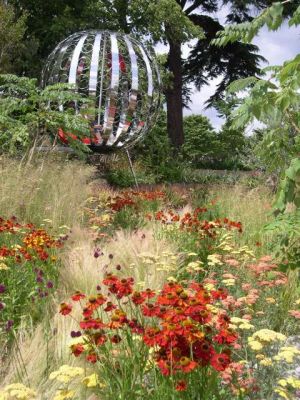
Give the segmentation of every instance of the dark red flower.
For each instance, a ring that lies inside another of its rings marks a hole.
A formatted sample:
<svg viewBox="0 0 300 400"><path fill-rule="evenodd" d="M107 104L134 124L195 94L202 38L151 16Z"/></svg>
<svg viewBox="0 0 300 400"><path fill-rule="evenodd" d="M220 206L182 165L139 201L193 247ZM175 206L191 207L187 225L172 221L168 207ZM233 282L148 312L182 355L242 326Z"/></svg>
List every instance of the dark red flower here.
<svg viewBox="0 0 300 400"><path fill-rule="evenodd" d="M70 314L72 310L72 306L69 304L65 303L61 303L60 306L60 311L59 311L62 315L66 315Z"/></svg>
<svg viewBox="0 0 300 400"><path fill-rule="evenodd" d="M175 390L178 391L185 391L187 389L187 385L186 381L182 380L180 380L176 383Z"/></svg>
<svg viewBox="0 0 300 400"><path fill-rule="evenodd" d="M215 370L219 371L223 371L227 368L230 363L230 357L225 353L222 353L218 354L214 354L211 359L210 362L210 363Z"/></svg>

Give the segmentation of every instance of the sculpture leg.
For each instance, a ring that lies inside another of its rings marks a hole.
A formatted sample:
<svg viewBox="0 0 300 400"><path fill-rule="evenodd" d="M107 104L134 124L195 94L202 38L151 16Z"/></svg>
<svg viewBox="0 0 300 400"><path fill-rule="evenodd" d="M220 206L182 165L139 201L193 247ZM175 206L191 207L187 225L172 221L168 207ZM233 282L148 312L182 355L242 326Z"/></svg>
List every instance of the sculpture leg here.
<svg viewBox="0 0 300 400"><path fill-rule="evenodd" d="M136 176L135 171L134 171L132 162L130 156L128 149L124 150L126 151L127 156L130 168L135 181L136 188L139 189L139 187Z"/></svg>

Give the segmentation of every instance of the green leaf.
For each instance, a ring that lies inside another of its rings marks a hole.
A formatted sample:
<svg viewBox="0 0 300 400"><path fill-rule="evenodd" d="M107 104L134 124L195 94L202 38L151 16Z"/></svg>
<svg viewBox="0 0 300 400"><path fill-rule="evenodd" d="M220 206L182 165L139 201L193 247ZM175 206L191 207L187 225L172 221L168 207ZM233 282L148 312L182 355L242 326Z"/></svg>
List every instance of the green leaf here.
<svg viewBox="0 0 300 400"><path fill-rule="evenodd" d="M258 80L258 78L251 76L252 77L242 78L244 79L239 79L233 82L228 86L227 90L229 93L233 93L244 90L251 85L255 84Z"/></svg>

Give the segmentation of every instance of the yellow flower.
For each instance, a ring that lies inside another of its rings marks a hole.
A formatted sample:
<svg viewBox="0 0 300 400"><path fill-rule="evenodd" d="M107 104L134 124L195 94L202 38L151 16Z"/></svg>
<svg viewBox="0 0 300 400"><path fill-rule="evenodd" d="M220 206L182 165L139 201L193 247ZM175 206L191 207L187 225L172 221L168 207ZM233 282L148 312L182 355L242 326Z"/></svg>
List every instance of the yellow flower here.
<svg viewBox="0 0 300 400"><path fill-rule="evenodd" d="M75 395L75 391L71 390L61 390L57 392L53 400L59 400L72 399Z"/></svg>
<svg viewBox="0 0 300 400"><path fill-rule="evenodd" d="M209 266L222 265L222 261L220 260L221 256L218 254L211 254L213 255L209 255L207 256L208 264Z"/></svg>
<svg viewBox="0 0 300 400"><path fill-rule="evenodd" d="M8 270L9 268L6 264L2 262L1 264L0 262L0 270Z"/></svg>
<svg viewBox="0 0 300 400"><path fill-rule="evenodd" d="M99 383L98 375L94 373L90 375L83 378L82 383L88 387L96 387Z"/></svg>
<svg viewBox="0 0 300 400"><path fill-rule="evenodd" d="M250 348L255 351L259 351L263 348L262 344L258 341L251 339L251 337L248 338L248 343Z"/></svg>
<svg viewBox="0 0 300 400"><path fill-rule="evenodd" d="M254 326L252 324L251 325L247 319L244 319L236 317L232 317L231 320L232 323L236 325L239 329L246 330L254 329Z"/></svg>
<svg viewBox="0 0 300 400"><path fill-rule="evenodd" d="M280 333L267 329L261 329L253 334L253 339L259 339L260 341L269 343L271 342L282 341L286 340L286 336Z"/></svg>
<svg viewBox="0 0 300 400"><path fill-rule="evenodd" d="M276 300L275 299L271 297L267 297L265 300L269 303L272 304L276 303Z"/></svg>
<svg viewBox="0 0 300 400"><path fill-rule="evenodd" d="M0 392L0 399L3 400L7 400L15 398L22 400L32 400L36 398L36 392L20 383L14 383L16 384L12 384L5 386L4 391Z"/></svg>
<svg viewBox="0 0 300 400"><path fill-rule="evenodd" d="M274 360L279 361L284 361L288 363L293 363L295 357L300 356L300 351L295 347L282 347L279 352L274 358Z"/></svg>
<svg viewBox="0 0 300 400"><path fill-rule="evenodd" d="M228 279L223 279L222 282L224 285L228 287L229 286L234 286L236 281L235 280L235 279L230 278Z"/></svg>
<svg viewBox="0 0 300 400"><path fill-rule="evenodd" d="M300 298L295 301L295 305L300 305Z"/></svg>
<svg viewBox="0 0 300 400"><path fill-rule="evenodd" d="M247 330L254 329L254 326L248 322L246 322L242 324L239 326L239 329L243 330Z"/></svg>
<svg viewBox="0 0 300 400"><path fill-rule="evenodd" d="M214 290L216 289L214 285L211 283L206 283L205 285L204 283L204 288L209 291Z"/></svg>
<svg viewBox="0 0 300 400"><path fill-rule="evenodd" d="M77 367L73 367L66 365L64 365L59 368L59 370L52 372L49 377L50 381L55 379L60 382L64 383L68 383L72 380L78 376L83 375L84 371L83 368Z"/></svg>
<svg viewBox="0 0 300 400"><path fill-rule="evenodd" d="M273 362L272 363L272 359L268 358L266 358L262 359L260 362L259 361L260 365L265 366L272 366Z"/></svg>
<svg viewBox="0 0 300 400"><path fill-rule="evenodd" d="M277 388L273 391L279 394L279 396L280 396L285 399L287 400L291 400L291 399L287 394L285 391L280 388Z"/></svg>

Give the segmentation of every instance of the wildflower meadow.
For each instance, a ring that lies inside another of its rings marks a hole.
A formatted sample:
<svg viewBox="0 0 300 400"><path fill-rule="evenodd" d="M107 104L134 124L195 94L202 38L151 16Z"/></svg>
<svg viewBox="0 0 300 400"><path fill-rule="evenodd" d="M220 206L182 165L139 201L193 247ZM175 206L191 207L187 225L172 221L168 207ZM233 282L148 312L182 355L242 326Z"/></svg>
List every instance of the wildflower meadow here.
<svg viewBox="0 0 300 400"><path fill-rule="evenodd" d="M300 0L50 0L0 0L0 400L300 400L300 61L299 48Z"/></svg>

